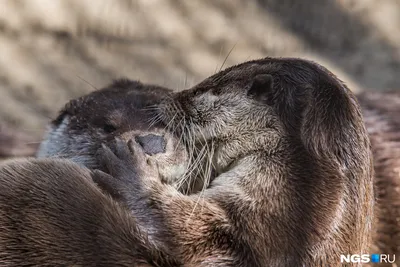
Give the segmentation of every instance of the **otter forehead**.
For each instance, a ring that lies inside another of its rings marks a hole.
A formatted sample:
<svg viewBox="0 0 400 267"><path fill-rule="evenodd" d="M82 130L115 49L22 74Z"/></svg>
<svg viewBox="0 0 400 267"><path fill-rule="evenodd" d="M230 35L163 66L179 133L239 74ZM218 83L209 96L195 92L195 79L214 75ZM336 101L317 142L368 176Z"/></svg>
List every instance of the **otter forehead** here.
<svg viewBox="0 0 400 267"><path fill-rule="evenodd" d="M67 115L69 118L68 127L77 130L86 130L105 128L103 129L107 134L116 130L121 131L129 131L133 124L135 130L148 130L149 126L148 121L152 118L153 114L147 107L158 103L169 91L168 89L156 86L146 85L136 81L120 80L115 82L106 88L93 92L88 95L70 101L61 111L58 117L52 122L52 126L57 127Z"/></svg>

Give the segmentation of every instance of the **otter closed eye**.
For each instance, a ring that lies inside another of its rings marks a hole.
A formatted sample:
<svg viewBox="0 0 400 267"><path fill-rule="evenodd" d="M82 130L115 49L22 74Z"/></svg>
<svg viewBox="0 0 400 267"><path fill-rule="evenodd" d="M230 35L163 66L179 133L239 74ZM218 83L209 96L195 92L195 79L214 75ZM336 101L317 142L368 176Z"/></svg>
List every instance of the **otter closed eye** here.
<svg viewBox="0 0 400 267"><path fill-rule="evenodd" d="M112 133L116 131L117 129L116 127L110 124L105 124L103 128L104 132L107 133Z"/></svg>

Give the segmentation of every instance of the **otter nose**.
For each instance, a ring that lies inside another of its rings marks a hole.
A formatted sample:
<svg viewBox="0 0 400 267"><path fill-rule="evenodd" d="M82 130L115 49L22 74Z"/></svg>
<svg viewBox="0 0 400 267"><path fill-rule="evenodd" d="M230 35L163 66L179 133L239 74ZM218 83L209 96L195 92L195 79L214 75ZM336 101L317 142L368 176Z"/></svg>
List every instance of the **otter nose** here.
<svg viewBox="0 0 400 267"><path fill-rule="evenodd" d="M165 148L166 146L164 137L162 136L151 134L147 134L149 135L140 136L136 136L135 139L142 147L147 155L152 155L165 152Z"/></svg>

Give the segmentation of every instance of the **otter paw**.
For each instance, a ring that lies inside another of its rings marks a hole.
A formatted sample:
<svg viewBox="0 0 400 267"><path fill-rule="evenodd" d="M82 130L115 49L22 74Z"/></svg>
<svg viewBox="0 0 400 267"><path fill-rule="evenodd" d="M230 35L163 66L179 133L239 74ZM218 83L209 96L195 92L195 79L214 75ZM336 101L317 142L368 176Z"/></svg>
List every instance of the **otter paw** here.
<svg viewBox="0 0 400 267"><path fill-rule="evenodd" d="M140 150L137 148L127 144L121 140L117 139L108 146L103 144L102 147L97 154L98 159L103 168L101 168L107 172L103 172L99 170L94 170L92 173L92 179L98 186L113 197L125 201L130 200L130 195L140 182L142 177L145 178L145 171L142 170L146 162L145 156L142 155Z"/></svg>
<svg viewBox="0 0 400 267"><path fill-rule="evenodd" d="M104 170L116 179L126 182L130 181L138 176L140 171L137 167L137 159L131 153L126 143L118 139L109 146L103 144L101 148L98 153L98 159Z"/></svg>
<svg viewBox="0 0 400 267"><path fill-rule="evenodd" d="M141 146L133 140L129 140L128 144L118 138L110 147L103 145L99 152L99 160L104 169L112 176L127 183L131 183L141 177L146 179L151 178L158 178L158 168L156 163L152 159L147 157Z"/></svg>
<svg viewBox="0 0 400 267"><path fill-rule="evenodd" d="M121 184L121 182L110 175L106 173L99 170L93 170L91 174L92 180L103 190L114 198L117 199L126 199L125 194L126 190L125 185Z"/></svg>

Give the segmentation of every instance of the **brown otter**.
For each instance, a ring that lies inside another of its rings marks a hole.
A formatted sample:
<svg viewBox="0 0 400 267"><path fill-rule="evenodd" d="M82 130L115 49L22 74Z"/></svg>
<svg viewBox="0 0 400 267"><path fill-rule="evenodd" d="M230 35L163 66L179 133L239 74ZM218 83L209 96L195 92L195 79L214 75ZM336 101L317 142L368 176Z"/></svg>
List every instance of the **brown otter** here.
<svg viewBox="0 0 400 267"><path fill-rule="evenodd" d="M375 234L372 251L376 253L384 253L395 254L400 257L398 253L400 246L398 242L399 231L400 227L396 218L400 218L400 214L397 207L400 200L397 196L397 190L399 182L397 171L398 166L396 154L397 148L393 145L396 141L394 137L398 135L397 109L398 97L398 93L394 92L379 93L375 92L369 92L358 95L366 121L367 130L372 139L372 148L374 153L376 178L375 184L377 188L378 205L378 209ZM54 136L54 132L60 133L59 128L66 129L56 138L46 139L41 148L41 154L54 156L49 148L53 151L63 151L62 156L67 157L72 157L79 162L82 158L86 158L85 162L96 162L93 153L83 152L76 153L75 147L79 147L85 151L95 151L103 140L102 136L109 134L101 130L107 126L90 124L86 125L82 125L81 131L75 131L70 129L67 119L64 117L64 123L59 124L53 122L49 136ZM158 87L155 95L150 86L147 91L140 83L125 80L115 83L112 87L115 91L122 83L123 87L142 88L141 94L147 93L152 97L160 98L161 90L169 91ZM90 110L94 110L98 109L99 113L108 115L112 109L104 109L103 104L91 106ZM70 148L65 146L66 142L62 142L62 140L72 140L83 141L82 134L91 137L83 144L72 141ZM171 169L167 161L163 164L159 164L167 170L174 170L177 165L173 165ZM173 177L177 178L182 171L183 165L180 165L180 171L169 176L171 181L173 181ZM151 100L148 96L146 100L140 99L135 103L145 102L150 104ZM100 101L92 101L96 103L105 103L107 106L107 98L101 98ZM79 108L79 103L85 103L85 101L73 101L76 109ZM118 99L115 95L122 95L114 92L107 97ZM96 94L91 96L93 100L102 95ZM76 157L76 154L84 154L84 157ZM90 114L83 111L77 114ZM85 131L88 127L88 133L93 133L88 135ZM380 104L383 98L385 105ZM135 127L135 123L130 122Z"/></svg>
<svg viewBox="0 0 400 267"><path fill-rule="evenodd" d="M141 144L148 154L159 163L158 167L163 181L172 183L183 174L186 168L186 162L187 156L184 147L178 146L177 140L160 125L158 121L152 119L154 105L169 94L171 90L160 86L144 84L139 82L125 79L120 79L108 86L77 99L71 100L60 112L57 118L50 124L48 132L40 146L36 156L40 158L47 157L66 158L91 169L100 168L95 155L101 145L117 137L125 141L135 137Z"/></svg>
<svg viewBox="0 0 400 267"><path fill-rule="evenodd" d="M84 166L91 168L99 168L95 155L102 143L117 137L125 139L135 138L143 149L158 166L157 172L161 174L163 182L172 183L172 178L181 175L185 169L186 159L185 149L177 145L177 140L156 121L150 121L152 110L148 105L158 103L170 90L161 87L146 85L135 81L119 80L108 87L94 92L79 99L70 101L52 123L45 141L41 144L38 155L50 159L32 159L7 162L0 166L0 266L67 266L179 266L167 248L160 247L148 239L147 234L141 231L135 220L125 208L100 191L91 178L91 171Z"/></svg>
<svg viewBox="0 0 400 267"><path fill-rule="evenodd" d="M189 152L198 145L210 147L208 158L217 177L199 194L183 195L171 186L162 184L151 166L146 164L142 148L132 139L126 147L125 142L118 141L113 153L107 146L101 150L100 159L112 176L96 172L95 181L126 202L136 220L146 231L150 240L162 247L169 247L179 260L189 265L203 266L341 266L340 254L362 254L368 251L374 204L372 177L373 173L370 145L357 100L344 84L331 73L320 65L301 59L279 59L267 58L241 64L227 69L210 77L190 90L177 93L158 105L158 115L165 124L169 124L182 139Z"/></svg>

